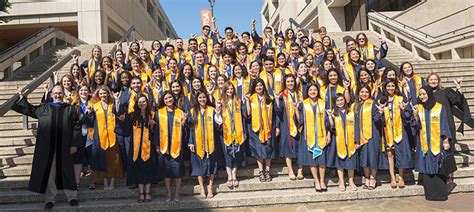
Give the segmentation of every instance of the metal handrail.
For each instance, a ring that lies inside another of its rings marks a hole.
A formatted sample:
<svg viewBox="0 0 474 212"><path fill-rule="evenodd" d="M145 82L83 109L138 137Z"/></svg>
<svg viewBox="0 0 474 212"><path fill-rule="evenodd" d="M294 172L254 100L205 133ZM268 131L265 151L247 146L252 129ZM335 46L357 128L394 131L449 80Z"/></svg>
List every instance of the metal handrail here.
<svg viewBox="0 0 474 212"><path fill-rule="evenodd" d="M18 43L1 52L0 53L0 63L2 63L13 55L17 54L17 53L22 51L33 43L34 43L40 40L50 34L57 30L53 26L49 26L44 28L38 32L24 39Z"/></svg>
<svg viewBox="0 0 474 212"><path fill-rule="evenodd" d="M421 26L417 27L417 29L420 29L433 24L437 22L441 21L448 18L452 16L460 13L470 9L473 8L474 8L474 6L470 6L470 7L465 8L461 10L455 12L441 18L428 23Z"/></svg>
<svg viewBox="0 0 474 212"><path fill-rule="evenodd" d="M118 46L119 44L120 45L127 39L128 39L131 34L131 33L136 31L136 29L134 25L132 25L125 33L118 42ZM113 55L115 53L117 46L117 45L115 45L108 51L107 55Z"/></svg>
<svg viewBox="0 0 474 212"><path fill-rule="evenodd" d="M38 77L34 79L34 80L24 87L25 91L27 89L29 90L24 94L27 95L37 88L44 82L48 79L50 78L53 73L54 72L60 69L65 65L72 59L72 55L79 55L80 51L76 49L73 49L63 58L57 62L47 70L44 72ZM20 94L15 94L14 96L10 98L10 99L0 106L0 116L2 116L7 113L18 99L19 95Z"/></svg>

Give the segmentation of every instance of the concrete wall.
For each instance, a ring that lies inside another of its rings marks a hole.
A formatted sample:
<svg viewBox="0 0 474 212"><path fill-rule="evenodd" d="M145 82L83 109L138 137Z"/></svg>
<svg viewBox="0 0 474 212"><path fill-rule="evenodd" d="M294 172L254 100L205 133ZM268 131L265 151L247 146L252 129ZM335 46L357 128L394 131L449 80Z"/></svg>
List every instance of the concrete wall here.
<svg viewBox="0 0 474 212"><path fill-rule="evenodd" d="M419 30L433 36L437 36L441 34L453 31L470 25L474 24L474 7L471 8L464 11L453 15L428 25L423 26L417 29Z"/></svg>
<svg viewBox="0 0 474 212"><path fill-rule="evenodd" d="M474 5L474 0L427 0L426 2L414 8L408 12L401 15L395 18L395 20L415 28L419 27L458 11Z"/></svg>
<svg viewBox="0 0 474 212"><path fill-rule="evenodd" d="M128 30L131 25L135 25L136 31L135 38L148 40L172 38L178 37L176 33L158 0L52 0L37 2L21 0L10 0L12 7L4 16L9 17L12 21L0 25L3 29L12 29L31 28L31 24L37 27L42 27L50 25L57 26L77 26L77 30L78 38L88 43L105 43L117 40Z"/></svg>

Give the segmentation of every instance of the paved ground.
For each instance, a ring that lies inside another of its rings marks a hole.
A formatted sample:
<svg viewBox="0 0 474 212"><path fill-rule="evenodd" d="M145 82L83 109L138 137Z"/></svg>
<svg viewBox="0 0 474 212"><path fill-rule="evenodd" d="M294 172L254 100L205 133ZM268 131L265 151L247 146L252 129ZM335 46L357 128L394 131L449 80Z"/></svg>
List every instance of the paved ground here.
<svg viewBox="0 0 474 212"><path fill-rule="evenodd" d="M393 199L370 200L364 201L340 202L325 203L301 205L285 206L278 207L258 208L223 209L215 211L226 212L302 212L328 212L351 211L358 211L362 212L371 211L393 211L416 212L427 211L434 212L449 211L462 212L473 211L474 193L467 193L463 194L456 194L450 195L448 201L439 202L427 201L422 197L417 197Z"/></svg>

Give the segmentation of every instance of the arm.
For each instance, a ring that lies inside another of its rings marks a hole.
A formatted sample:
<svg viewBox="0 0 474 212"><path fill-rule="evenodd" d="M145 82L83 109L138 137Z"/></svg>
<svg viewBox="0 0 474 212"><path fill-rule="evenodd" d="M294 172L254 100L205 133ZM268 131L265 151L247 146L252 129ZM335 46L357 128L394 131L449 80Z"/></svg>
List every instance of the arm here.
<svg viewBox="0 0 474 212"><path fill-rule="evenodd" d="M20 99L12 106L12 110L13 110L24 115L37 119L38 119L38 117L37 113L39 113L39 111L38 109L42 106L34 106L29 103L26 98L27 97L20 97Z"/></svg>

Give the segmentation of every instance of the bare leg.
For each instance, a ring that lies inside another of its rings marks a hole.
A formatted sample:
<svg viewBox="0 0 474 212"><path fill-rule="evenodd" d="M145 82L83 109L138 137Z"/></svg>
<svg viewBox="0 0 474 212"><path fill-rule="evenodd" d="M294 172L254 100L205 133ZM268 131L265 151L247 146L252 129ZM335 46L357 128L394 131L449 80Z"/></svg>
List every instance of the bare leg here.
<svg viewBox="0 0 474 212"><path fill-rule="evenodd" d="M271 182L272 180L271 173L270 175L271 164L271 160L265 160L265 171L266 175L265 178L266 182Z"/></svg>
<svg viewBox="0 0 474 212"><path fill-rule="evenodd" d="M369 183L370 177L370 169L367 167L363 168L363 169L365 181L365 185L364 183L365 187L371 186L370 185L370 181Z"/></svg>
<svg viewBox="0 0 474 212"><path fill-rule="evenodd" d="M238 187L239 185L239 181L237 179L237 168L232 168L232 173L233 185L234 187Z"/></svg>
<svg viewBox="0 0 474 212"><path fill-rule="evenodd" d="M200 186L201 189L200 196L201 197L205 198L206 196L204 181L204 177L202 176L198 176L198 182Z"/></svg>
<svg viewBox="0 0 474 212"><path fill-rule="evenodd" d="M79 188L80 180L81 173L83 166L82 164L81 164L74 164L74 168L75 176L76 183L78 186Z"/></svg>
<svg viewBox="0 0 474 212"><path fill-rule="evenodd" d="M139 197L138 201L141 202L143 202L145 198L144 189L144 185L142 184L138 184L139 192Z"/></svg>
<svg viewBox="0 0 474 212"><path fill-rule="evenodd" d="M338 176L339 180L339 183L338 181L340 191L345 191L344 173L344 170L342 168L338 168L337 171Z"/></svg>
<svg viewBox="0 0 474 212"><path fill-rule="evenodd" d="M314 179L314 182L316 190L319 191L321 190L320 182L318 176L318 167L310 167L311 172Z"/></svg>
<svg viewBox="0 0 474 212"><path fill-rule="evenodd" d="M402 189L405 187L404 176L404 169L400 168L398 169L399 173L399 176L398 187Z"/></svg>
<svg viewBox="0 0 474 212"><path fill-rule="evenodd" d="M290 180L296 180L296 177L293 170L292 165L292 161L290 157L286 157L285 160L288 170L288 176Z"/></svg>
<svg viewBox="0 0 474 212"><path fill-rule="evenodd" d="M214 196L213 189L214 179L214 175L210 175L209 179L208 188L207 187L208 191L207 198L213 198Z"/></svg>
<svg viewBox="0 0 474 212"><path fill-rule="evenodd" d="M115 188L114 185L115 179L113 176L110 180L109 189L112 190Z"/></svg>
<svg viewBox="0 0 474 212"><path fill-rule="evenodd" d="M357 189L357 187L354 182L354 170L348 170L349 185L353 191L356 191Z"/></svg>
<svg viewBox="0 0 474 212"><path fill-rule="evenodd" d="M303 172L303 166L299 165L298 167L297 174L297 179L300 180L304 179Z"/></svg>
<svg viewBox="0 0 474 212"><path fill-rule="evenodd" d="M167 192L167 196L166 194L167 200L165 200L169 202L171 199L172 194L171 193L171 179L169 178L165 178L165 185Z"/></svg>
<svg viewBox="0 0 474 212"><path fill-rule="evenodd" d="M320 181L321 189L325 190L326 188L327 190L327 187L325 183L325 174L326 168L325 166L321 166L320 164L319 169Z"/></svg>
<svg viewBox="0 0 474 212"><path fill-rule="evenodd" d="M227 187L232 188L233 177L232 172L232 168L230 167L226 167L226 171L228 178L226 183Z"/></svg>
<svg viewBox="0 0 474 212"><path fill-rule="evenodd" d="M396 188L397 186L395 173L394 160L394 156L393 151L392 149L388 150L387 148L387 153L389 165L389 171L391 180L390 184L392 188Z"/></svg>
<svg viewBox="0 0 474 212"><path fill-rule="evenodd" d="M104 180L104 190L109 190L109 187L107 178L104 178L103 182Z"/></svg>
<svg viewBox="0 0 474 212"><path fill-rule="evenodd" d="M175 180L175 184L176 188L175 189L175 193L174 198L175 196L175 202L177 198L179 202L180 194L180 190L182 179L180 178L176 178Z"/></svg>
<svg viewBox="0 0 474 212"><path fill-rule="evenodd" d="M370 169L370 186L373 188L377 187L376 186L376 179L377 169Z"/></svg>
<svg viewBox="0 0 474 212"><path fill-rule="evenodd" d="M145 197L146 201L151 201L151 194L150 190L151 184L145 184L145 195L146 195Z"/></svg>

